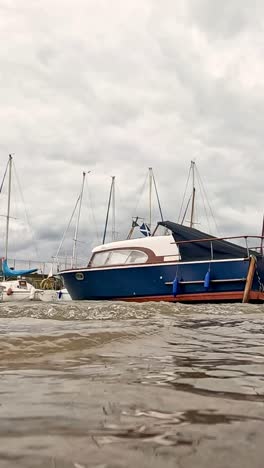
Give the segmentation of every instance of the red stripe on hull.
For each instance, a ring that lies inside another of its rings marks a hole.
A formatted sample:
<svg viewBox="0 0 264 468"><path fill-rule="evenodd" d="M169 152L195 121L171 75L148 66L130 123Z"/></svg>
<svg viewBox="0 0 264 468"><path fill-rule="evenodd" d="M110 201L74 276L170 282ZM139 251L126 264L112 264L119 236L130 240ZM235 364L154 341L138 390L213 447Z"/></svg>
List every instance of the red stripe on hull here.
<svg viewBox="0 0 264 468"><path fill-rule="evenodd" d="M251 291L249 295L249 300L258 301L264 302L264 292L256 291Z"/></svg>
<svg viewBox="0 0 264 468"><path fill-rule="evenodd" d="M243 296L243 291L237 291L235 292L222 292L191 294L180 294L175 297L172 295L152 296L134 297L120 298L116 298L116 300L119 300L131 302L146 302L151 301L158 302L162 301L169 302L217 302L227 301L234 302L232 301L242 302ZM264 293L256 291L251 291L249 297L250 301L264 301Z"/></svg>

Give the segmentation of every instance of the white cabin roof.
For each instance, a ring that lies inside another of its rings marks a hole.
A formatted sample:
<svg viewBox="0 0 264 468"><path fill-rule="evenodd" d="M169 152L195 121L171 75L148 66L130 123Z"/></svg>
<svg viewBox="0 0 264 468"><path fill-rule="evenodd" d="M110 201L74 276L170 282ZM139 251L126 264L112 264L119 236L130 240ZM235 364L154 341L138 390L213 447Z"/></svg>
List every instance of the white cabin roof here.
<svg viewBox="0 0 264 468"><path fill-rule="evenodd" d="M123 248L125 249L129 249L138 247L147 248L153 251L156 256L161 256L178 255L179 253L177 245L176 245L172 235L165 235L161 236L154 236L131 239L121 241L117 241L105 244L100 245L96 247L92 250L92 253L100 252L106 250L111 250Z"/></svg>

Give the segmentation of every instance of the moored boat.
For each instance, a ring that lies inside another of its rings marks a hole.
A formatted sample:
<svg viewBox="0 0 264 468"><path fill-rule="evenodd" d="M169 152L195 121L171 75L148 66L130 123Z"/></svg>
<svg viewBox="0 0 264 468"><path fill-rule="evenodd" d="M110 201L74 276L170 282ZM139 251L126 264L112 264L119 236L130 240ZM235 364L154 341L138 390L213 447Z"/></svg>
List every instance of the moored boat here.
<svg viewBox="0 0 264 468"><path fill-rule="evenodd" d="M9 157L1 188L1 190L8 170L8 191L7 204L6 225L5 248L5 257L1 259L0 271L4 277L0 281L0 300L10 302L30 299L34 299L35 288L23 277L37 271L37 269L16 270L9 268L7 261L8 255L9 233L10 212L11 200L11 184L13 159L11 154Z"/></svg>
<svg viewBox="0 0 264 468"><path fill-rule="evenodd" d="M44 302L59 302L70 301L71 297L66 288L63 288L59 290L51 289L36 289L34 295L34 300L38 300Z"/></svg>
<svg viewBox="0 0 264 468"><path fill-rule="evenodd" d="M247 248L251 238L262 240L263 236L237 236L244 239L246 243L245 247L230 242L230 238L217 238L192 228L168 221L158 223L171 231L173 235L163 236L152 236L139 239L130 239L123 241L104 244L93 249L91 258L86 268L78 268L60 271L67 289L74 300L110 300L143 301L196 302L235 301L245 302L264 301L264 266L263 253L260 248L251 249Z"/></svg>
<svg viewBox="0 0 264 468"><path fill-rule="evenodd" d="M0 301L9 302L14 302L24 300L60 301L71 300L70 296L65 288L58 290L53 290L37 289L24 277L32 273L37 272L38 268L18 270L9 267L7 259L8 257L9 235L9 228L11 204L12 172L13 160L12 155L9 155L8 161L3 180L1 184L0 191L1 192L7 173L8 175L8 185L7 204L6 225L5 248L5 257L0 260Z"/></svg>
<svg viewBox="0 0 264 468"><path fill-rule="evenodd" d="M2 270L3 276L4 279L0 281L0 300L6 302L11 302L25 300L31 300L35 298L35 292L36 290L34 286L28 282L24 276L36 271L36 269L18 270L10 269L5 258L1 258L1 266L0 270Z"/></svg>
<svg viewBox="0 0 264 468"><path fill-rule="evenodd" d="M30 300L34 299L35 295L35 288L31 284L27 282L25 278L20 278L7 281L0 281L0 301L9 302L14 302L24 300Z"/></svg>

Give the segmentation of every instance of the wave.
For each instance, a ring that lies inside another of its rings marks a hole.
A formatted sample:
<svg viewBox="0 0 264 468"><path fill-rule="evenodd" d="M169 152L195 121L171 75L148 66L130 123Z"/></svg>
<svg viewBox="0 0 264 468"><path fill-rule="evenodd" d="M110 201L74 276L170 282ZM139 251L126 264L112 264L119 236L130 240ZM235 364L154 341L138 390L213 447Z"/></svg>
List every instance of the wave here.
<svg viewBox="0 0 264 468"><path fill-rule="evenodd" d="M134 303L120 302L80 301L82 302L73 301L65 303L45 303L41 302L5 303L0 304L0 318L20 318L25 317L39 319L50 319L64 321L111 320L120 320L147 319L157 316L166 316L171 317L181 315L219 315L256 314L264 312L264 305L244 304L208 304L192 305L160 302Z"/></svg>

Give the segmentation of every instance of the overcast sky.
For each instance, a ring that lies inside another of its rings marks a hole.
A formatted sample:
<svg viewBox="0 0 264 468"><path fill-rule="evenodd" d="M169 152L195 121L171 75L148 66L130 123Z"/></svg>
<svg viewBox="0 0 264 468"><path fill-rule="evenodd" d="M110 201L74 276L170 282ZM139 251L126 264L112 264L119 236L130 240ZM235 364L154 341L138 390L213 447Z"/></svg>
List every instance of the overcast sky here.
<svg viewBox="0 0 264 468"><path fill-rule="evenodd" d="M10 257L49 259L55 254L71 215L81 186L83 170L88 171L80 229L79 254L88 259L91 247L101 242L112 174L116 176L116 228L119 238L125 238L131 223L131 216L148 216L148 193L146 179L149 166L153 167L164 218L177 221L191 159L195 160L216 220L219 235L261 233L263 209L264 147L264 31L264 0L102 0L0 0L0 177L2 181L9 153L14 153L14 162L23 195L24 205L18 190L13 190L12 212L16 219L11 220ZM207 230L202 213L203 202L197 195L197 228ZM1 255L4 255L4 218L0 217ZM6 186L0 196L1 216L6 212ZM73 235L71 230L63 252L70 253ZM32 228L25 226L24 204ZM153 209L153 216L158 220L157 204Z"/></svg>

